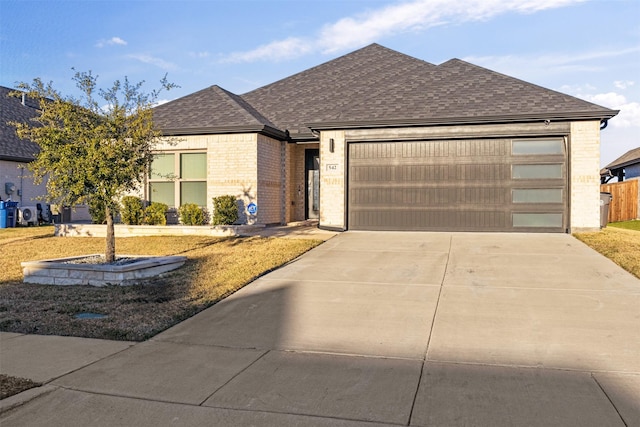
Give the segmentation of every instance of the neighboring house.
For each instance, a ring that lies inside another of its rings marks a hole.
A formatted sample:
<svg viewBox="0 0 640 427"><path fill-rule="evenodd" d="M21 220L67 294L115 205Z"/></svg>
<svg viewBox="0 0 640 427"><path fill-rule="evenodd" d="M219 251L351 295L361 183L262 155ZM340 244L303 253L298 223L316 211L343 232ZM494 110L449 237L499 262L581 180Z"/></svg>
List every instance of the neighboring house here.
<svg viewBox="0 0 640 427"><path fill-rule="evenodd" d="M599 164L600 130L618 112L455 59L437 66L375 44L349 54L239 96L215 85L154 108L154 119L164 134L180 138L176 145L162 145L145 190L146 197L175 207L191 201L211 209L211 197L230 194L237 196L242 213L241 222L285 223L317 217L320 227L334 230L533 231L566 232L600 228ZM251 202L257 206L257 213L251 216L246 209Z"/></svg>
<svg viewBox="0 0 640 427"><path fill-rule="evenodd" d="M0 199L19 202L19 207L35 207L37 203L45 204L42 198L47 194L46 181L36 185L33 180L32 174L27 167L28 163L34 160L39 151L38 145L31 141L18 138L14 128L8 122L26 122L38 116L38 102L28 97L17 97L8 95L15 90L0 85ZM91 219L86 206L76 206L74 211L66 211L67 221L90 221Z"/></svg>
<svg viewBox="0 0 640 427"><path fill-rule="evenodd" d="M0 197L4 200L10 199L18 202L22 205L34 205L36 199L46 194L46 184L34 185L31 175L27 168L27 164L33 160L39 151L38 145L28 140L22 140L17 137L14 127L7 122L27 122L38 115L38 102L27 97L19 98L9 96L13 89L0 86Z"/></svg>
<svg viewBox="0 0 640 427"><path fill-rule="evenodd" d="M607 183L614 178L618 178L618 182L622 182L626 179L640 179L640 146L627 152L623 155L606 166L601 171L601 183L603 184Z"/></svg>

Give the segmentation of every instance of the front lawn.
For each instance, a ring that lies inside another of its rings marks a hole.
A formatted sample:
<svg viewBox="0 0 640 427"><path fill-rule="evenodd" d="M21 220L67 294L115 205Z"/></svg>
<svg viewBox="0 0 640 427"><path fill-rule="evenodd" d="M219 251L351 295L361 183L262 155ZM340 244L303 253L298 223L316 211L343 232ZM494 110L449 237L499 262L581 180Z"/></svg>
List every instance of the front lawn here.
<svg viewBox="0 0 640 427"><path fill-rule="evenodd" d="M627 221L608 223L608 227L612 227L626 229L640 231L640 220L631 220Z"/></svg>
<svg viewBox="0 0 640 427"><path fill-rule="evenodd" d="M0 331L36 334L74 336L121 340L142 341L212 305L264 274L288 262L321 243L315 240L250 237L246 238L222 238L191 236L169 237L142 237L117 239L116 248L118 254L185 255L188 259L183 267L158 278L149 279L138 285L122 287L58 286L23 284L20 262L104 252L104 238L69 238L53 237L53 227L35 227L0 230L0 255L3 267L0 271ZM107 316L100 319L76 319L78 313L94 313Z"/></svg>
<svg viewBox="0 0 640 427"><path fill-rule="evenodd" d="M627 229L618 227L614 227L614 223L609 225L600 232L588 233L577 233L573 235L592 248L610 259L623 268L640 279L640 231L635 231L635 229ZM640 223L639 220L634 222Z"/></svg>

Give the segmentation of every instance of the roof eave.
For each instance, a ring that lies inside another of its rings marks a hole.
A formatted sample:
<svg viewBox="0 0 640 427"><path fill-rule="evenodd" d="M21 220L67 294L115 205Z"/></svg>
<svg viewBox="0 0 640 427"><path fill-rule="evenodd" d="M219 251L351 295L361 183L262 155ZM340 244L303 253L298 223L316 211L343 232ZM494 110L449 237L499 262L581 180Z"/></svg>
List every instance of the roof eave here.
<svg viewBox="0 0 640 427"><path fill-rule="evenodd" d="M160 130L164 136L184 136L195 135L218 134L258 133L281 140L289 140L288 135L285 131L265 125L257 125L253 126L228 126L206 127L174 128L164 128Z"/></svg>
<svg viewBox="0 0 640 427"><path fill-rule="evenodd" d="M531 114L500 116L456 117L450 117L415 119L400 119L356 121L331 121L307 123L308 127L313 130L348 129L367 128L407 127L428 126L457 125L490 124L517 123L527 122L546 121L554 122L561 121L608 120L618 114L620 110L606 110L587 112L549 113L531 115Z"/></svg>
<svg viewBox="0 0 640 427"><path fill-rule="evenodd" d="M35 157L22 157L18 156L0 155L0 160L17 162L22 163L29 163L35 160Z"/></svg>
<svg viewBox="0 0 640 427"><path fill-rule="evenodd" d="M640 158L638 159L631 159L631 160L616 164L606 166L605 168L611 170L624 169L625 167L640 163Z"/></svg>

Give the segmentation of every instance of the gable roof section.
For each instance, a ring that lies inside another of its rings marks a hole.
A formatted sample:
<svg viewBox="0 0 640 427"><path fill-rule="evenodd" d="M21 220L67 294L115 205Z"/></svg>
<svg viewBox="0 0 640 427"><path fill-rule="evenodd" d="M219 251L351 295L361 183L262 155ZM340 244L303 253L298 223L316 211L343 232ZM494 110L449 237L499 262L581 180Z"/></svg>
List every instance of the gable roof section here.
<svg viewBox="0 0 640 427"><path fill-rule="evenodd" d="M289 130L292 136L312 136L307 123L319 122L335 118L339 112L379 91L383 88L391 86L400 79L408 80L410 76L421 76L435 68L434 65L373 43L369 46L245 94L241 96L280 126Z"/></svg>
<svg viewBox="0 0 640 427"><path fill-rule="evenodd" d="M376 44L372 44L356 51L239 96L215 86L157 107L155 116L162 129L184 134L208 131L251 131L263 126L274 134L286 134L295 140L316 140L312 130L343 128L453 124L522 122L540 120L554 120L607 119L615 116L618 112L456 59L451 60L437 66Z"/></svg>
<svg viewBox="0 0 640 427"><path fill-rule="evenodd" d="M603 119L613 117L617 112L562 93L540 87L454 58L420 75L403 75L386 87L380 87L366 98L349 105L334 115L333 122L327 120L323 123L312 124L318 128L372 126L503 122L545 120L592 119Z"/></svg>
<svg viewBox="0 0 640 427"><path fill-rule="evenodd" d="M210 87L154 108L154 122L165 134L178 135L213 133L260 132L283 138L286 134L240 97L216 85Z"/></svg>
<svg viewBox="0 0 640 427"><path fill-rule="evenodd" d="M0 86L0 160L6 160L22 162L29 162L34 160L39 151L38 145L32 141L18 138L14 127L8 124L8 122L26 122L38 116L38 102L27 97L23 106L22 100L18 98L8 95L15 90L6 87Z"/></svg>
<svg viewBox="0 0 640 427"><path fill-rule="evenodd" d="M640 147L630 150L617 159L612 162L606 166L605 166L604 170L608 169L610 170L614 170L623 168L627 166L640 163Z"/></svg>

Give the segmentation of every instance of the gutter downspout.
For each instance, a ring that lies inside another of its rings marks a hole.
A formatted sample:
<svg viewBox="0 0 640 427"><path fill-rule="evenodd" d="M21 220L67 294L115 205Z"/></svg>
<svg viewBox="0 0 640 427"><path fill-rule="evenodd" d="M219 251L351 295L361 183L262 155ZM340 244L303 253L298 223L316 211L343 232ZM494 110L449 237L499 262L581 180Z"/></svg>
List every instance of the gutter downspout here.
<svg viewBox="0 0 640 427"><path fill-rule="evenodd" d="M608 119L602 119L600 122L600 129L601 131L605 129L608 125Z"/></svg>

